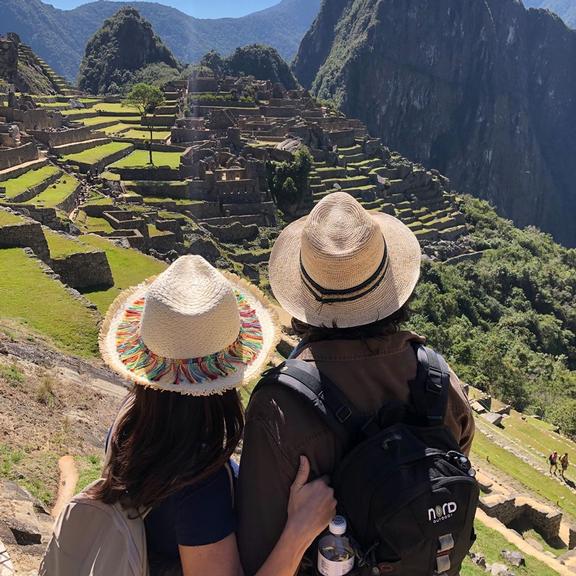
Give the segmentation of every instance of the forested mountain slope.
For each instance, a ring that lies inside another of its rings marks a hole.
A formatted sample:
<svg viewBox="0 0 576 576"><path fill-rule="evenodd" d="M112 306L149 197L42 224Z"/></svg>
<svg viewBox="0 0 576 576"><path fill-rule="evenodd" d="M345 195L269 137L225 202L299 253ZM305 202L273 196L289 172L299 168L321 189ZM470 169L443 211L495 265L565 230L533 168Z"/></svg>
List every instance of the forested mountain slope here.
<svg viewBox="0 0 576 576"><path fill-rule="evenodd" d="M105 19L109 18L124 5L134 6L153 26L154 30L182 62L195 62L212 48L226 55L238 47L255 43L274 46L286 60L291 60L297 51L300 41L317 14L320 0L283 0L275 6L241 18L228 18L209 20L193 18L173 8L152 2L115 2L104 0L90 3L69 11L60 10L39 0L0 0L0 33L16 32L42 57L60 73L72 80L76 77L86 44L91 36L101 27Z"/></svg>
<svg viewBox="0 0 576 576"><path fill-rule="evenodd" d="M372 133L406 156L447 174L457 189L491 200L502 214L513 219L518 225L536 224L567 245L576 246L576 230L572 215L576 209L576 182L572 166L576 153L576 31L568 29L560 19L545 11L527 10L517 0L487 0L483 2L463 2L459 0L333 0L323 3L319 17L303 40L293 69L301 83L323 98L333 98L346 114L364 120Z"/></svg>

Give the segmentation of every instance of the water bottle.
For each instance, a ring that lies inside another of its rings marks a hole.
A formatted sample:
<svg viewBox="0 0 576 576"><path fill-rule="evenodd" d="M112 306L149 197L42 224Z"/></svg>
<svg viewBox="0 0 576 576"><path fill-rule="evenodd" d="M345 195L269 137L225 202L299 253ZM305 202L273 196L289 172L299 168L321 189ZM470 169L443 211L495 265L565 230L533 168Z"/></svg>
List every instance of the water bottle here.
<svg viewBox="0 0 576 576"><path fill-rule="evenodd" d="M354 569L355 554L349 539L346 535L347 525L346 519L342 516L335 516L329 526L329 532L320 539L318 546L318 573L322 576L343 576L348 574Z"/></svg>

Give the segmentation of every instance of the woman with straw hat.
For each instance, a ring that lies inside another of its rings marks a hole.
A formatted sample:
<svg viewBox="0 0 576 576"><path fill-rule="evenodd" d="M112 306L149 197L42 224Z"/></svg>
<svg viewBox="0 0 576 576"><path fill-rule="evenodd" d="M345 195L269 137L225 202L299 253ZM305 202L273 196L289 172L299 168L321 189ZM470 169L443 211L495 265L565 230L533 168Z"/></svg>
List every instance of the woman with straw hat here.
<svg viewBox="0 0 576 576"><path fill-rule="evenodd" d="M104 479L96 488L93 496L108 504L124 503L132 509L151 511L144 517L152 574L237 576L242 573L235 537L234 493L228 463L240 439L243 428L243 412L237 388L255 378L265 366L277 340L274 319L262 295L253 287L236 276L219 272L199 256L186 256L179 259L161 275L121 294L111 308L102 328L100 346L103 358L118 374L135 384L112 430ZM293 484L284 530L258 575L293 576L305 549L326 526L334 514L335 504L331 489L321 480L308 484L308 462L304 457Z"/></svg>
<svg viewBox="0 0 576 576"><path fill-rule="evenodd" d="M269 271L271 288L282 308L292 316L294 331L304 339L291 356L309 363L336 385L354 408L368 420L390 401L408 403L409 382L416 377L417 364L412 342L425 342L419 335L398 329L406 315L406 307L420 276L421 250L417 239L410 229L397 219L387 214L369 212L349 194L337 191L323 198L308 216L293 222L282 231L273 248ZM316 475L331 474L346 453L345 442L334 434L300 398L285 386L262 386L252 397L248 410L239 486L239 540L242 562L249 573L261 567L281 531L285 507L290 495L289 479L295 472L300 454L306 454ZM464 452L469 452L474 428L470 407L458 379L452 372L445 423Z"/></svg>

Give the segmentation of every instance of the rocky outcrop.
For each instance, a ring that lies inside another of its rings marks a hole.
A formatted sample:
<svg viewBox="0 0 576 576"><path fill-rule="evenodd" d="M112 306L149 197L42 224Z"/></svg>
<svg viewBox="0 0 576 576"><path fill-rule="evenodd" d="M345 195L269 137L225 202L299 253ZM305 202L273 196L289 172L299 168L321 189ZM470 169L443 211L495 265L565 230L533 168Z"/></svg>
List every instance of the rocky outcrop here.
<svg viewBox="0 0 576 576"><path fill-rule="evenodd" d="M0 77L10 83L15 82L18 66L18 48L16 44L7 38L0 38Z"/></svg>
<svg viewBox="0 0 576 576"><path fill-rule="evenodd" d="M505 216L513 218L518 225L536 224L570 246L576 245L576 229L571 218L576 208L576 182L572 166L576 151L576 71L573 65L576 55L576 33L550 12L526 9L518 0L487 0L483 2L462 2L458 0L335 0L323 3L319 17L303 41L294 68L298 80L320 97L335 99L345 113L365 121L373 135L383 137L386 144L429 167L438 169L449 177L456 188L491 200Z"/></svg>

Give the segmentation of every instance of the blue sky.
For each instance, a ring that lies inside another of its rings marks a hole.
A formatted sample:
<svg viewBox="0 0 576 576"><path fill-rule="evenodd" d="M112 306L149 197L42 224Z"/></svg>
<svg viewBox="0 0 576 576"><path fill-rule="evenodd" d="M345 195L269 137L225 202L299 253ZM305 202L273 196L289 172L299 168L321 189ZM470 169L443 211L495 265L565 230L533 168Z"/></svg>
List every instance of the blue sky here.
<svg viewBox="0 0 576 576"><path fill-rule="evenodd" d="M242 16L271 6L277 4L281 0L154 0L159 3L172 6L195 17L204 18L212 18ZM88 3L87 0L43 0L47 3L63 9L70 9L80 5Z"/></svg>

